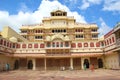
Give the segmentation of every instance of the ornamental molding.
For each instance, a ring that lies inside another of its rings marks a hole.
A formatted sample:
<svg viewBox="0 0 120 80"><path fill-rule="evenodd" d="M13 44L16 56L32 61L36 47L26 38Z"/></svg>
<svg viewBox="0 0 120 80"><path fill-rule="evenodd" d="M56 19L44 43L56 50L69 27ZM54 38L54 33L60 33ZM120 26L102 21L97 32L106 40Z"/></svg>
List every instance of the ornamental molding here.
<svg viewBox="0 0 120 80"><path fill-rule="evenodd" d="M65 41L70 41L69 35L68 37L67 35L65 36L61 34L56 34L52 36L46 36L46 41L52 41L60 39L60 40Z"/></svg>

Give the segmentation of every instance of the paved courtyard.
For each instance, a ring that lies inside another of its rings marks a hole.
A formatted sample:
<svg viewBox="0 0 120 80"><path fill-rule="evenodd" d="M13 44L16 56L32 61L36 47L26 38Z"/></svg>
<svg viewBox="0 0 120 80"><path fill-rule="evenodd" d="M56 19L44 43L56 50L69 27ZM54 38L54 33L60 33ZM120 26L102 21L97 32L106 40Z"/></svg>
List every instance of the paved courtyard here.
<svg viewBox="0 0 120 80"><path fill-rule="evenodd" d="M62 71L56 71L58 70L54 71L40 71L24 70L18 70L6 72L0 72L0 80L120 80L120 70L108 70L102 69L98 69L96 70L93 72L92 72L89 70L83 71L85 70L78 70L68 71L70 70Z"/></svg>

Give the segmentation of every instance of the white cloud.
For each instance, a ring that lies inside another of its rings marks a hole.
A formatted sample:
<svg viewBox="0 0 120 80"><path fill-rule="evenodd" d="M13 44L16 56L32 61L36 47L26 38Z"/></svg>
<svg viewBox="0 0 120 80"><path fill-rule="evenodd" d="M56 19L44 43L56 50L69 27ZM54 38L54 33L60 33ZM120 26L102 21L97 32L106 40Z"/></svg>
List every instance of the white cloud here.
<svg viewBox="0 0 120 80"><path fill-rule="evenodd" d="M86 23L85 19L84 18L84 17L79 14L77 13L79 12L74 12L70 11L68 7L64 5L63 6L60 2L56 1L43 0L38 8L39 9L34 12L28 12L22 11L22 10L17 13L19 14L14 15L10 15L9 12L5 11L0 11L0 30L2 30L3 26L9 26L11 27L18 32L18 30L22 25L27 24L34 24L38 23L36 24L40 23L43 18L44 17L48 17L50 16L50 12L58 8L59 7L61 9L63 9L68 12L68 16L73 16L75 17L77 22L81 22ZM25 8L27 8L26 6Z"/></svg>
<svg viewBox="0 0 120 80"><path fill-rule="evenodd" d="M82 0L82 5L78 8L84 10L91 6L92 5L99 4L103 1L101 0Z"/></svg>
<svg viewBox="0 0 120 80"><path fill-rule="evenodd" d="M83 0L83 5L79 8L83 10L84 10L88 8L90 5L90 3L85 0Z"/></svg>
<svg viewBox="0 0 120 80"><path fill-rule="evenodd" d="M105 1L104 5L103 10L112 11L119 11L120 13L120 6L119 8L120 4L120 0L105 0Z"/></svg>
<svg viewBox="0 0 120 80"><path fill-rule="evenodd" d="M95 4L99 4L103 1L101 0L88 0L89 3Z"/></svg>
<svg viewBox="0 0 120 80"><path fill-rule="evenodd" d="M30 12L31 12L29 8L27 7L25 3L20 3L20 6L19 11L27 12L25 11Z"/></svg>
<svg viewBox="0 0 120 80"><path fill-rule="evenodd" d="M107 25L104 20L100 17L99 19L100 23L100 26L98 32L99 30L100 36L102 35L105 35L107 33L111 30L113 29Z"/></svg>

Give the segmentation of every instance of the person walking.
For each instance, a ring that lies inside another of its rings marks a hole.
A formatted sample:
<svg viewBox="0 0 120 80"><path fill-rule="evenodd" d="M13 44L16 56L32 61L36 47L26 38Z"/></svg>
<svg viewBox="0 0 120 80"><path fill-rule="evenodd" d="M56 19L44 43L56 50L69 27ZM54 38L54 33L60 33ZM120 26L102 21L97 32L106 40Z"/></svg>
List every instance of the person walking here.
<svg viewBox="0 0 120 80"><path fill-rule="evenodd" d="M86 64L84 64L84 70L86 70Z"/></svg>
<svg viewBox="0 0 120 80"><path fill-rule="evenodd" d="M5 66L6 67L6 71L9 71L9 64L7 62Z"/></svg>

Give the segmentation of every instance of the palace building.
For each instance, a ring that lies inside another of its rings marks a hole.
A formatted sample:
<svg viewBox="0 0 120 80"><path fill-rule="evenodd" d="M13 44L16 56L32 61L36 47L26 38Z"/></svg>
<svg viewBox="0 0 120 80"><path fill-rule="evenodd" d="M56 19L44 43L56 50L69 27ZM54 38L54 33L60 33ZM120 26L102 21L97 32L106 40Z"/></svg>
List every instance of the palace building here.
<svg viewBox="0 0 120 80"><path fill-rule="evenodd" d="M89 68L91 64L94 64L95 68L101 68L116 69L120 69L120 23L117 24L110 32L103 36L99 38L98 28L97 24L93 24L77 23L73 16L67 16L67 12L63 10L57 10L53 11L50 13L51 17L44 17L42 21L43 22L39 24L29 25L23 25L20 29L21 33L18 33L9 27L4 27L0 34L0 70L5 70L5 64L9 64L11 70L16 69L22 69L43 70L60 70L64 68L66 70L79 70L84 69L84 65L86 65L86 68Z"/></svg>

